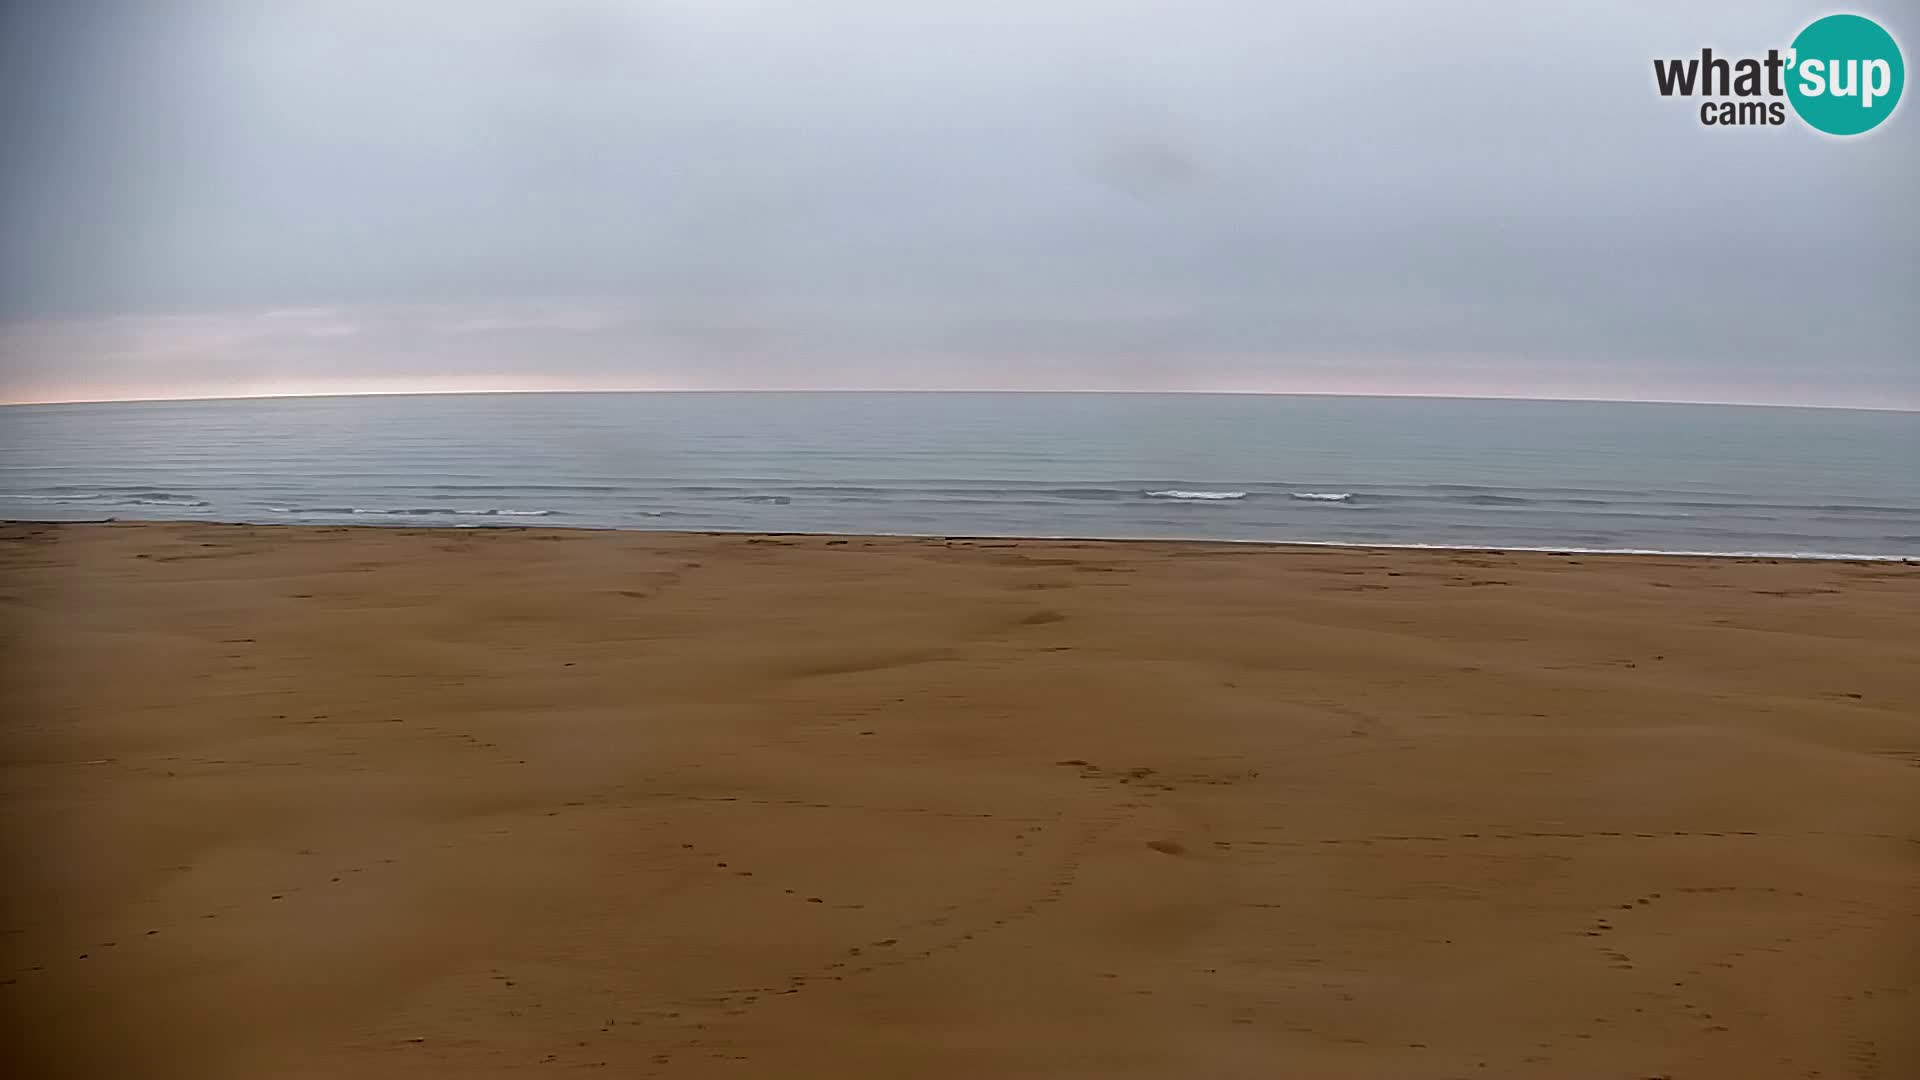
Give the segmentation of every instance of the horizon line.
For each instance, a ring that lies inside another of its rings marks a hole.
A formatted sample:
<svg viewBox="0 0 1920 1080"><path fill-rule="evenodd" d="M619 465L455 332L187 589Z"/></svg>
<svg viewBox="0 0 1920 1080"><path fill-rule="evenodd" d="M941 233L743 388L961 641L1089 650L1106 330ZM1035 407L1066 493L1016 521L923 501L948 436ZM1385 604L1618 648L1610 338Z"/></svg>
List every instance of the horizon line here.
<svg viewBox="0 0 1920 1080"><path fill-rule="evenodd" d="M1022 395L1302 397L1610 404L1678 405L1747 408L1815 409L1846 411L1920 413L1920 407L1821 404L1719 400L1428 393L1233 390L902 387L834 388L756 387L747 388L631 387L627 388L578 388L348 391L192 395L151 397L56 399L0 402L0 408L109 404L135 404L354 398L554 395L747 394L933 394Z"/></svg>
<svg viewBox="0 0 1920 1080"><path fill-rule="evenodd" d="M1920 414L1919 407L1680 399L1428 393L1239 390L1004 388L803 388L781 387L737 388L636 388L552 388L528 389L403 390L215 394L147 397L112 397L0 401L0 409L105 404L139 404L356 398L545 395L739 394L928 394L1140 396L1166 395L1197 396L1347 398L1607 404L1629 404L1832 410Z"/></svg>

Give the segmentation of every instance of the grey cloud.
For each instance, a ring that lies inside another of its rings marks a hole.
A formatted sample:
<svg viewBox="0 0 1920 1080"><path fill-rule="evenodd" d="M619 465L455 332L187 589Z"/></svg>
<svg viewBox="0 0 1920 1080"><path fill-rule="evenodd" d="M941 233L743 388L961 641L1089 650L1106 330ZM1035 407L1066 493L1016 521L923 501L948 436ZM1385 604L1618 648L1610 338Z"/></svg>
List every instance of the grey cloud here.
<svg viewBox="0 0 1920 1080"><path fill-rule="evenodd" d="M1652 91L1649 60L1703 46L1763 52L1825 9L1806 3L1617 4L1564 10L1519 3L1391 4L1358 16L1348 4L1076 2L1011 9L959 3L316 1L69 4L47 1L8 8L0 154L0 314L20 325L185 314L219 320L277 307L323 305L363 330L258 340L249 359L188 348L169 361L182 385L315 366L370 380L470 374L641 383L689 370L734 385L998 383L1038 369L1065 383L1140 379L1142 388L1316 379L1339 357L1356 383L1447 387L1471 358L1532 385L1615 385L1629 368L1649 396L1706 388L1732 400L1812 394L1916 405L1916 104L1908 102L1881 133L1843 144L1794 129L1716 131ZM3 361L12 381L46 385L51 363L111 383L114 362L67 344L28 356L12 334ZM575 322L525 312L573 303ZM449 328L421 313L438 305L458 312Z"/></svg>

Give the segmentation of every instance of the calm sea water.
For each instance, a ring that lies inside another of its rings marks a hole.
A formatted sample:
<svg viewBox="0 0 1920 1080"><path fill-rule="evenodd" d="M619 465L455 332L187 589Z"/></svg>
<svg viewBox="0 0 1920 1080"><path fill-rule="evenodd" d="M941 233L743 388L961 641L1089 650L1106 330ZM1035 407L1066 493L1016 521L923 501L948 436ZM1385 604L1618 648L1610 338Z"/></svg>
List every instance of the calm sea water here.
<svg viewBox="0 0 1920 1080"><path fill-rule="evenodd" d="M332 398L8 407L0 410L0 517L37 520L123 518L306 523L583 526L657 529L1206 539L1920 557L1920 414L1682 405L1200 395L717 393L711 394L556 394Z"/></svg>

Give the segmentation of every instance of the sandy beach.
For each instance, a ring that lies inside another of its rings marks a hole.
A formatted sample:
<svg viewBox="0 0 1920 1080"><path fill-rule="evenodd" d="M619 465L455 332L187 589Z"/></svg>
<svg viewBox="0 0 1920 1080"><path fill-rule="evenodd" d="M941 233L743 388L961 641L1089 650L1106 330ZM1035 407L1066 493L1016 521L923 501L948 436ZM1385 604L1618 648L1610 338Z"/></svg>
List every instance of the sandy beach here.
<svg viewBox="0 0 1920 1080"><path fill-rule="evenodd" d="M1920 567L1903 564L1222 545L144 524L0 525L0 685L7 875L0 976L18 1077L726 1077L1879 1078L1920 1077Z"/></svg>

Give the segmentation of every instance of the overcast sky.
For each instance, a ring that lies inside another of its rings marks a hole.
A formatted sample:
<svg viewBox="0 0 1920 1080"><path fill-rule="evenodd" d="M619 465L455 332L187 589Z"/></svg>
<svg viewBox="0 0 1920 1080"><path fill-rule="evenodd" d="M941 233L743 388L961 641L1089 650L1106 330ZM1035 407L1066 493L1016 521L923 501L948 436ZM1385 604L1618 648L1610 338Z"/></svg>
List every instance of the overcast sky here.
<svg viewBox="0 0 1920 1080"><path fill-rule="evenodd" d="M9 0L0 30L0 400L30 400L420 389L837 387L1248 390L1751 401L1920 408L1920 109L1910 100L1876 133L1840 141L1803 127L1708 129L1691 103L1655 95L1651 58L1782 48L1829 3L1704 2L1506 3L1055 0L1021 5L939 0L139 0ZM1920 11L1903 3L1853 7L1881 19L1914 56Z"/></svg>

